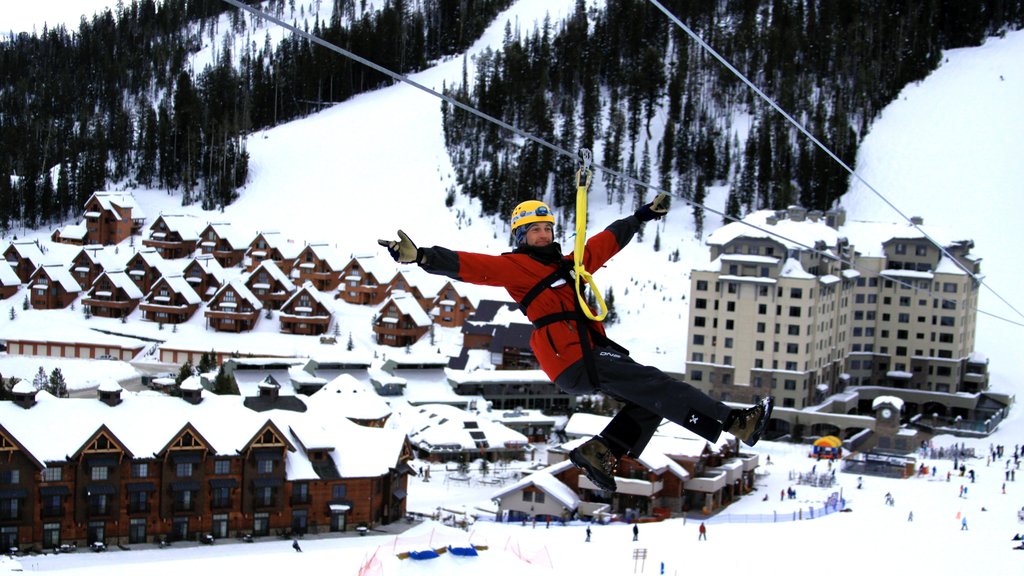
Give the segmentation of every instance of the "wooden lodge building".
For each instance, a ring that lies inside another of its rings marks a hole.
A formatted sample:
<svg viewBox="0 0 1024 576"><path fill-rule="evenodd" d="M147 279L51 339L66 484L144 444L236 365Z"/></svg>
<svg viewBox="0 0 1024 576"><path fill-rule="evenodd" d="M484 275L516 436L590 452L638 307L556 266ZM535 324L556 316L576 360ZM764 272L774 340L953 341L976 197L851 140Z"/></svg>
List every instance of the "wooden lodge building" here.
<svg viewBox="0 0 1024 576"><path fill-rule="evenodd" d="M328 418L329 411L275 405L274 398L252 403L237 396L215 396L188 381L182 387L183 397L125 395L113 381L100 385L98 399L58 399L24 381L14 387L15 400L0 402L0 546L5 550L52 550L66 544L135 544L168 541L194 541L207 534L220 538L335 532L386 524L404 518L411 449L404 433L360 426L344 418ZM59 421L59 434L52 428Z"/></svg>

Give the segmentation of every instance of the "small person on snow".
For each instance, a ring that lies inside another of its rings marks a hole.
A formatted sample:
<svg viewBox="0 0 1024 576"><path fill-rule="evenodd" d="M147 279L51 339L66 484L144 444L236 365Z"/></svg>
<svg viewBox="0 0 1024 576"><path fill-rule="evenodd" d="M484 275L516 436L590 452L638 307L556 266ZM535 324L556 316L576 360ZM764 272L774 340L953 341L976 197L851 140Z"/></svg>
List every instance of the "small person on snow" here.
<svg viewBox="0 0 1024 576"><path fill-rule="evenodd" d="M297 539L293 539L293 543L292 545L293 549L297 552L302 552L302 551Z"/></svg>
<svg viewBox="0 0 1024 576"><path fill-rule="evenodd" d="M633 536L633 541L638 541L638 525L634 523L633 526L632 530Z"/></svg>
<svg viewBox="0 0 1024 576"><path fill-rule="evenodd" d="M378 240L398 263L417 263L424 271L475 284L503 287L535 326L529 343L542 369L559 388L573 396L601 391L625 404L603 431L570 452L570 459L597 487L613 493L616 489L614 472L623 454L641 454L664 417L715 443L724 430L751 446L758 441L772 410L770 397L745 410L733 409L684 382L675 379L656 368L636 363L625 349L607 338L603 324L587 317L576 294L573 255L563 255L560 245L554 241L555 216L547 205L539 200L521 202L512 210L510 222L514 238L513 252L494 255L457 251L442 247L418 248L404 231L398 230L398 240ZM626 246L643 223L663 217L668 211L663 194L587 240L582 260L587 271L595 271Z"/></svg>
<svg viewBox="0 0 1024 576"><path fill-rule="evenodd" d="M699 527L699 535L698 540L707 540L706 535L706 527L705 525L702 521Z"/></svg>
<svg viewBox="0 0 1024 576"><path fill-rule="evenodd" d="M590 542L591 540L591 530L590 526L586 526L586 542Z"/></svg>

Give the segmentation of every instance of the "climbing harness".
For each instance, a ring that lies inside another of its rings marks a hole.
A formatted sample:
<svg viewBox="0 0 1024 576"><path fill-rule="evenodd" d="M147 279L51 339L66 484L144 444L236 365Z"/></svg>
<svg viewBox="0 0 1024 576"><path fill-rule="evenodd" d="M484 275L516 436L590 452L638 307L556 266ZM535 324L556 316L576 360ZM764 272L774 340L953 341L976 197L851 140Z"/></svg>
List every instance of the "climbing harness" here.
<svg viewBox="0 0 1024 576"><path fill-rule="evenodd" d="M586 239L587 209L587 197L592 179L591 165L592 161L591 150L583 148L579 152L580 166L576 173L576 217L575 238L573 256L573 267L576 296L583 312L588 319L596 321L603 321L607 315L608 310L604 300L590 273L586 269L584 265L584 258ZM598 306L599 313L595 315L591 310L584 298L580 281L587 283L592 291Z"/></svg>

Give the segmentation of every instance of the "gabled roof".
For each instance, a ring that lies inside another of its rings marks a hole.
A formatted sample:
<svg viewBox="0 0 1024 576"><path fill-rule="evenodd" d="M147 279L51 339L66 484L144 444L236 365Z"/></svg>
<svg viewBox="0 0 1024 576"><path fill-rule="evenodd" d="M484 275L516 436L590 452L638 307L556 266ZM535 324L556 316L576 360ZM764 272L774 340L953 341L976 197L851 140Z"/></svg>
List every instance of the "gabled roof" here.
<svg viewBox="0 0 1024 576"><path fill-rule="evenodd" d="M292 239L284 238L278 231L262 231L248 244L251 248L253 242L258 238L262 236L269 248L278 250L284 259L293 259L297 257L303 248L303 246L295 243Z"/></svg>
<svg viewBox="0 0 1024 576"><path fill-rule="evenodd" d="M329 312L333 312L333 306L330 300L327 299L322 292L314 287L310 281L306 281L303 285L294 292L282 305L282 310L288 308L290 304L304 293L309 294L315 302L322 306Z"/></svg>
<svg viewBox="0 0 1024 576"><path fill-rule="evenodd" d="M130 453L143 458L159 453L187 427L194 429L216 455L233 457L244 451L261 432L271 425L290 448L286 454L286 476L288 480L317 479L318 475L304 450L295 450L299 444L292 430L318 430L318 443L335 447L330 453L341 478L375 477L386 474L397 465L405 445L405 435L398 431L363 427L324 411L291 412L271 408L261 413L246 408L240 396L222 396L204 393L201 402L194 404L173 397L124 393L120 404L112 407L95 398L56 398L46 392L37 392L35 405L26 410L12 402L0 402L0 421L3 431L25 451L28 457L43 465L48 462L64 463L101 430L105 430ZM53 434L54 422L60 422L60 434ZM291 397L301 404L301 397Z"/></svg>
<svg viewBox="0 0 1024 576"><path fill-rule="evenodd" d="M254 309L259 310L263 308L263 304L249 289L240 279L235 279L219 288L214 295L210 302L216 301L226 290L230 289L234 291L238 296L252 305Z"/></svg>
<svg viewBox="0 0 1024 576"><path fill-rule="evenodd" d="M393 260L372 256L355 256L342 268L347 268L352 265L357 264L366 274L371 275L381 284L388 282L394 277L397 267Z"/></svg>
<svg viewBox="0 0 1024 576"><path fill-rule="evenodd" d="M342 374L326 384L308 398L307 403L312 411L322 413L326 419L331 414L357 420L380 420L391 415L392 409L384 399L378 395L372 387L348 374Z"/></svg>
<svg viewBox="0 0 1024 576"><path fill-rule="evenodd" d="M223 284L227 277L227 273L218 261L210 255L198 255L183 269L186 271L193 266L197 266L201 268L205 274L209 275L215 279L219 284Z"/></svg>
<svg viewBox="0 0 1024 576"><path fill-rule="evenodd" d="M491 499L497 499L521 491L532 486L556 499L562 506L571 511L577 509L581 501L580 497L567 485L559 480L556 475L564 472L575 466L567 459L561 462L551 465L526 476L516 483L504 487L492 494Z"/></svg>
<svg viewBox="0 0 1024 576"><path fill-rule="evenodd" d="M189 305L198 304L203 301L188 282L186 278L180 275L174 275L172 276L163 276L154 283L153 288L147 296L147 300L151 298L156 289L162 282L166 282L172 291L182 296Z"/></svg>
<svg viewBox="0 0 1024 576"><path fill-rule="evenodd" d="M300 250L297 259L307 250L311 251L316 257L319 260L326 263L333 271L340 272L345 266L348 261L348 259L340 254L337 249L326 244L316 244L310 243ZM301 267L301 261L296 264Z"/></svg>
<svg viewBox="0 0 1024 576"><path fill-rule="evenodd" d="M284 289L290 292L298 289L292 282L290 278L284 273L276 263L271 260L264 260L246 277L245 281L247 285L250 279L254 278L260 270L264 270L277 282L281 284Z"/></svg>
<svg viewBox="0 0 1024 576"><path fill-rule="evenodd" d="M406 315L419 327L429 327L432 323L429 317L416 299L406 292L396 292L392 297L381 306L382 311L391 303L395 303L401 314ZM375 320L375 322L380 320L380 313Z"/></svg>
<svg viewBox="0 0 1024 576"><path fill-rule="evenodd" d="M104 210L108 210L113 212L116 218L120 219L120 216L114 208L115 206L123 208L130 208L132 211L132 219L144 219L145 215L135 200L133 195L129 193L106 191L99 192L95 192L85 204L89 204L91 200L95 199L101 206Z"/></svg>
<svg viewBox="0 0 1024 576"><path fill-rule="evenodd" d="M82 289L66 267L58 264L59 265L47 265L41 266L35 271L30 279L29 285L34 277L40 273L46 276L50 281L60 284L64 291L68 293L80 293Z"/></svg>
<svg viewBox="0 0 1024 576"><path fill-rule="evenodd" d="M169 231L177 232L183 241L194 241L199 239L199 234L203 227L201 222L195 217L191 215L181 214L162 214L157 219L150 227L151 232L155 229L159 221L163 221Z"/></svg>
<svg viewBox="0 0 1024 576"><path fill-rule="evenodd" d="M105 271L97 278L89 292L91 295L95 291L100 279L106 277L115 287L124 291L126 296L130 299L142 299L144 296L141 291L124 270L118 270L114 271Z"/></svg>
<svg viewBox="0 0 1024 576"><path fill-rule="evenodd" d="M36 266L46 265L51 263L49 259L41 252L39 245L34 241L28 240L12 241L10 245L13 248L19 259L26 260Z"/></svg>
<svg viewBox="0 0 1024 576"><path fill-rule="evenodd" d="M5 261L0 261L0 286L17 286L21 284L21 280L14 271L12 267Z"/></svg>
<svg viewBox="0 0 1024 576"><path fill-rule="evenodd" d="M222 223L210 223L200 232L202 236L208 229L212 229L217 236L228 243L232 249L239 250L243 250L247 248L249 244L246 234L244 234L231 223L226 222Z"/></svg>
<svg viewBox="0 0 1024 576"><path fill-rule="evenodd" d="M169 268L167 260L164 259L162 255L153 248L146 248L139 251L128 259L127 263L129 263L136 258L142 260L148 268L152 268L164 274L164 269Z"/></svg>

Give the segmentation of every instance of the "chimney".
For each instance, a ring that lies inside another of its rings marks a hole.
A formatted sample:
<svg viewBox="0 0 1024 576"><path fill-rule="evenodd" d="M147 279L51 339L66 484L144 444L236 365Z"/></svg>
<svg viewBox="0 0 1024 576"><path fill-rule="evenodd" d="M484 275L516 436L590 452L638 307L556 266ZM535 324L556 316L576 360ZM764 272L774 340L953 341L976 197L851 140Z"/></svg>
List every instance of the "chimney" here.
<svg viewBox="0 0 1024 576"><path fill-rule="evenodd" d="M203 389L198 379L193 377L185 380L180 386L181 397L187 402L194 405L199 404L202 400L202 393Z"/></svg>
<svg viewBox="0 0 1024 576"><path fill-rule="evenodd" d="M837 230L845 224L845 210L840 207L835 209L825 212L826 224L830 227Z"/></svg>
<svg viewBox="0 0 1024 576"><path fill-rule="evenodd" d="M259 385L259 397L267 399L272 401L277 399L279 395L280 385L273 377L268 375Z"/></svg>
<svg viewBox="0 0 1024 576"><path fill-rule="evenodd" d="M911 220L912 224L916 225L917 226L923 225L923 217L919 216L912 216L910 220Z"/></svg>
<svg viewBox="0 0 1024 576"><path fill-rule="evenodd" d="M793 205L788 208L789 217L791 221L796 222L802 222L805 220L807 213L806 209L800 206Z"/></svg>
<svg viewBox="0 0 1024 576"><path fill-rule="evenodd" d="M115 406L121 403L121 394L123 389L115 380L109 379L101 383L98 388L98 396L101 401L109 406Z"/></svg>
<svg viewBox="0 0 1024 576"><path fill-rule="evenodd" d="M812 210L807 213L808 219L812 222L816 223L820 220L822 216L822 212L818 210Z"/></svg>
<svg viewBox="0 0 1024 576"><path fill-rule="evenodd" d="M30 381L22 379L12 388L13 400L15 404L23 408L28 409L35 405L36 401L36 395L37 391Z"/></svg>

